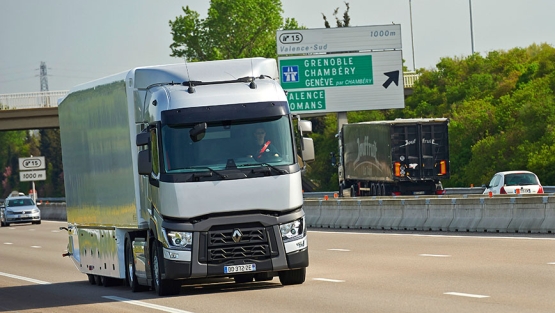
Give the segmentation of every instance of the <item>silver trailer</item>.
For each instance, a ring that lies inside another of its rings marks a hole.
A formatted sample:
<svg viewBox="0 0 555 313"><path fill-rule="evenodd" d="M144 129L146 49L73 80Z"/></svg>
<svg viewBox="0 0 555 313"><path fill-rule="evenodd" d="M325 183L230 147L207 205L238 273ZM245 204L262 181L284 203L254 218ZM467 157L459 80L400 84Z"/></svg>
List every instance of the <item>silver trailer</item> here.
<svg viewBox="0 0 555 313"><path fill-rule="evenodd" d="M109 285L124 281L134 292L153 288L159 296L177 294L186 279L212 277L233 277L236 282L271 279L277 275L283 285L303 284L309 260L301 181L300 154L307 162L315 157L311 138L302 138L303 132L311 131L310 122L296 120L290 112L285 93L277 80L279 73L274 59L253 58L134 68L128 71L75 87L59 104L59 115L66 195L69 242L67 253L80 271L88 275L91 284ZM265 137L262 147L256 145L256 136Z"/></svg>

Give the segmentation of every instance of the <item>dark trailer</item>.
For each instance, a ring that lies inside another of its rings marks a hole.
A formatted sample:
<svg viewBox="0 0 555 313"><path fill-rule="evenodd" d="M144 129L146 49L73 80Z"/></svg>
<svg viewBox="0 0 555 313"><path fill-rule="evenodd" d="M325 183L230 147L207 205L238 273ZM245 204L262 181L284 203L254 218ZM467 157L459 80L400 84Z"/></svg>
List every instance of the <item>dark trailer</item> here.
<svg viewBox="0 0 555 313"><path fill-rule="evenodd" d="M339 172L340 194L343 194L343 190L348 190L351 196L415 195L422 194L435 194L442 193L441 180L450 178L449 167L449 152L448 129L449 120L445 118L432 118L426 119L399 119L388 121L377 121L356 123L343 125L339 138L340 142L340 155Z"/></svg>

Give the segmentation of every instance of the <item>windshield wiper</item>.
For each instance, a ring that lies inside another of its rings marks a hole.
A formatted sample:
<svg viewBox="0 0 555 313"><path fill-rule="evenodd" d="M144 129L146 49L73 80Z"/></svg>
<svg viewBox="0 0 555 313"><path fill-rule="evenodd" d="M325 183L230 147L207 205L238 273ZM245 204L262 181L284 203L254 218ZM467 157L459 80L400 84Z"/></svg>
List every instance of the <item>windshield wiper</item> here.
<svg viewBox="0 0 555 313"><path fill-rule="evenodd" d="M193 173L193 176L196 177L211 177L213 173L217 175L221 178L223 179L227 179L227 175L224 175L213 169L209 167L187 167L183 169L205 169L209 170L209 174L203 174Z"/></svg>
<svg viewBox="0 0 555 313"><path fill-rule="evenodd" d="M238 167L253 166L266 166L266 168L275 170L276 171L281 174L288 174L289 172L285 170L280 169L267 163L247 163L249 164L244 164L238 165ZM254 172L254 169L253 170Z"/></svg>

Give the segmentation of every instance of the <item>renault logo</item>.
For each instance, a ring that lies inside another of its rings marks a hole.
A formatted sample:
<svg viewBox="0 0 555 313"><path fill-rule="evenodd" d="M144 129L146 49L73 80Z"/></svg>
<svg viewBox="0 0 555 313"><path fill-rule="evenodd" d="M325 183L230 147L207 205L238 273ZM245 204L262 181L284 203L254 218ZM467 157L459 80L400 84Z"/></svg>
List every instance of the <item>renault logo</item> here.
<svg viewBox="0 0 555 313"><path fill-rule="evenodd" d="M238 229L236 229L233 231L232 238L235 243L238 243L241 239L243 235L241 231Z"/></svg>

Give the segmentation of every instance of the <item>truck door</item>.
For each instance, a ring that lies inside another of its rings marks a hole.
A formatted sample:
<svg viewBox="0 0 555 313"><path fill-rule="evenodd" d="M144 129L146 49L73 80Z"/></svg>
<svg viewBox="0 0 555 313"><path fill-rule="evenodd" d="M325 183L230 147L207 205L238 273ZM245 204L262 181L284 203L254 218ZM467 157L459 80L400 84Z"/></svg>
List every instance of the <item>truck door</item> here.
<svg viewBox="0 0 555 313"><path fill-rule="evenodd" d="M407 167L407 172L412 179L431 179L448 178L448 168L449 164L447 122L424 122L422 123L400 123L392 125L392 144L397 149L392 149L393 160L404 160Z"/></svg>

